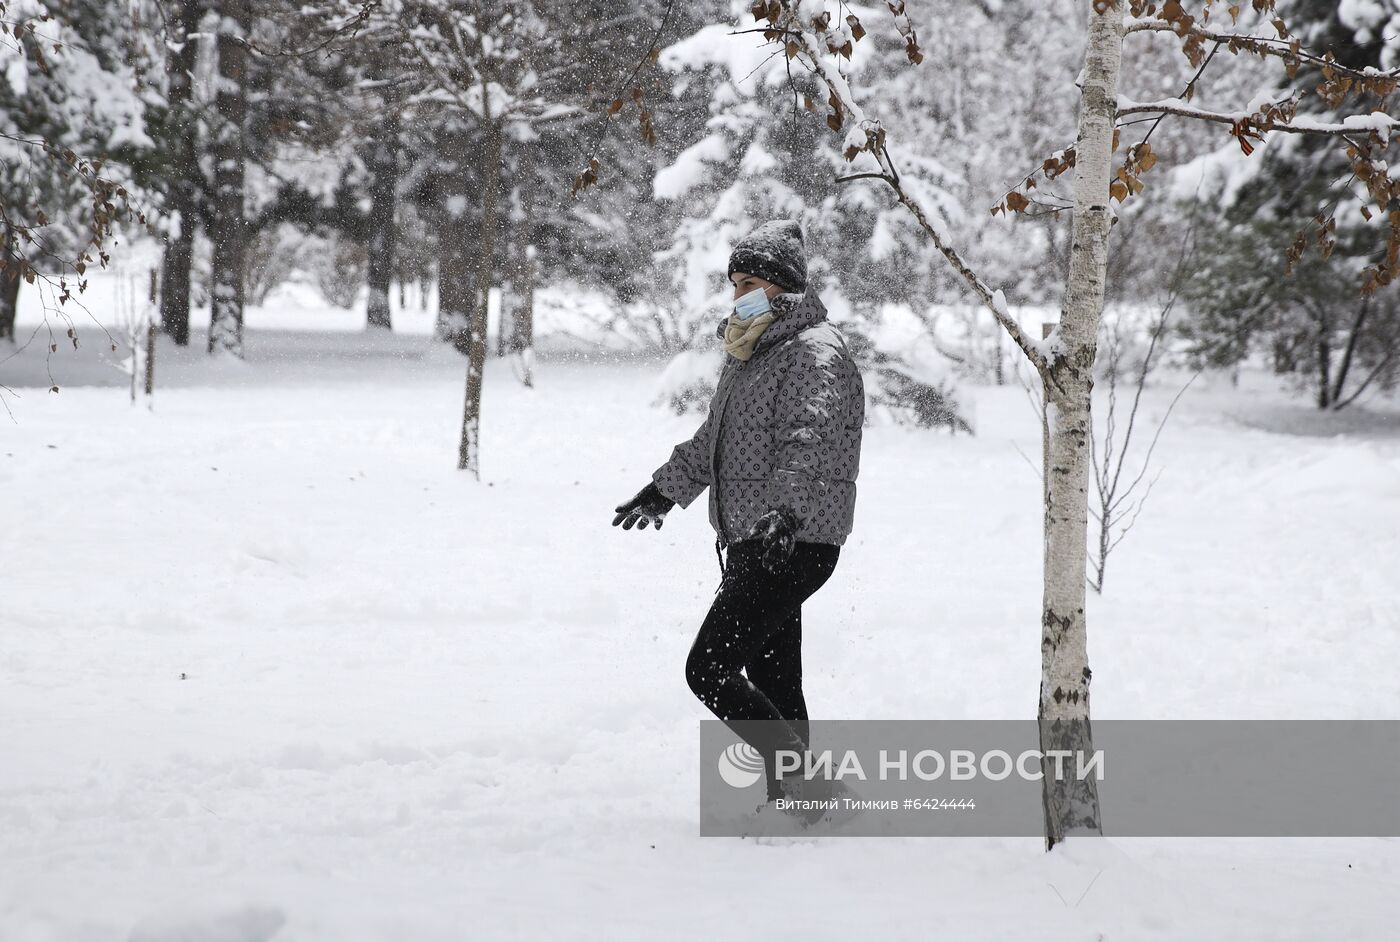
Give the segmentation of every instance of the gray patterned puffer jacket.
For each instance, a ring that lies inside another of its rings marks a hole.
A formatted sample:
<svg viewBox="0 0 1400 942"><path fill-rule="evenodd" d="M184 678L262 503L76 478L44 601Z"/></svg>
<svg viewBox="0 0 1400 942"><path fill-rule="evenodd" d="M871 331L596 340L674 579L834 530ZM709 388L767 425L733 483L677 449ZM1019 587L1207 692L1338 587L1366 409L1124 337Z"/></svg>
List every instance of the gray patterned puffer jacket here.
<svg viewBox="0 0 1400 942"><path fill-rule="evenodd" d="M804 294L780 293L769 302L778 318L764 330L747 362L727 354L706 419L691 438L675 447L671 456L651 477L661 492L684 509L709 485L709 518L723 546L745 539L754 523L768 510L786 507L800 520L797 540L841 545L852 530L865 408L864 381L840 331L827 320L827 311L813 289ZM715 332L722 338L727 316Z"/></svg>

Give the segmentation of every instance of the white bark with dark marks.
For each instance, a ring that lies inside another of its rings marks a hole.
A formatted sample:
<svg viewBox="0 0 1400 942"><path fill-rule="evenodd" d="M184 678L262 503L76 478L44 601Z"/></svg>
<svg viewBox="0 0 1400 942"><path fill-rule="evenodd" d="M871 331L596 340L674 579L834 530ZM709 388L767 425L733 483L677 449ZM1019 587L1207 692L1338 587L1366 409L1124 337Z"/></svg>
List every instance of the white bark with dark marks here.
<svg viewBox="0 0 1400 942"><path fill-rule="evenodd" d="M1042 617L1042 674L1039 708L1042 753L1064 749L1089 756L1093 751L1090 721L1090 673L1087 654L1086 585L1088 504L1090 469L1092 373L1104 300L1109 234L1113 216L1109 205L1113 131L1124 29L1122 5L1099 1L1089 17L1086 59L1082 79L1070 264L1060 324L1047 343L1048 362L1042 373L1047 413L1048 453L1045 465L1045 564ZM1069 833L1101 833L1098 794L1093 778L1059 780L1047 773L1043 790L1047 847L1052 847Z"/></svg>

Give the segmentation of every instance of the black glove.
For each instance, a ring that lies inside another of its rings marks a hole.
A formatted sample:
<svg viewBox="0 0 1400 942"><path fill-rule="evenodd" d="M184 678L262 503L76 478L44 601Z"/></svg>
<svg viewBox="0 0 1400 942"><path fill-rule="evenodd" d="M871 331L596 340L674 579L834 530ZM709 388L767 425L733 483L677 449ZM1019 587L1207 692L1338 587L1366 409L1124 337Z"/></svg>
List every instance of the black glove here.
<svg viewBox="0 0 1400 942"><path fill-rule="evenodd" d="M782 508L768 511L754 524L748 534L749 539L760 538L763 543L762 564L771 572L775 571L790 558L795 548L796 534L800 524L795 514L790 509Z"/></svg>
<svg viewBox="0 0 1400 942"><path fill-rule="evenodd" d="M656 529L660 529L666 513L674 506L675 502L663 495L653 480L630 500L616 507L617 515L613 522L614 526L621 525L624 530L630 530L635 523L639 529L645 529L649 523L654 523Z"/></svg>

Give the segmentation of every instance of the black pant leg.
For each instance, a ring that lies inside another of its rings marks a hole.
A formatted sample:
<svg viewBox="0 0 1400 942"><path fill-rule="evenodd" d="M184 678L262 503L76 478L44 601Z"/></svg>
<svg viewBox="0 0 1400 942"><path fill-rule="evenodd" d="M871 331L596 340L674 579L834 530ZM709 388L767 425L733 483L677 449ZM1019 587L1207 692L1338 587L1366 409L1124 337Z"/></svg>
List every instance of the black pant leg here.
<svg viewBox="0 0 1400 942"><path fill-rule="evenodd" d="M795 611L828 579L835 567L839 546L799 542L788 562L772 573L761 564L761 545L757 540L733 544L722 586L693 644L687 662L687 680L693 692L721 719L761 753L767 766L770 798L778 794L775 773L775 753L779 750L803 751L806 747L805 703L800 707L803 714L801 734L764 691L740 672L755 659ZM794 639L800 659L800 631ZM767 721L745 727L744 721Z"/></svg>
<svg viewBox="0 0 1400 942"><path fill-rule="evenodd" d="M802 686L802 664L801 643L802 619L800 605L789 613L781 626L770 638L757 657L746 665L745 672L749 680L764 693L783 717L788 721L804 744L810 745L810 724Z"/></svg>

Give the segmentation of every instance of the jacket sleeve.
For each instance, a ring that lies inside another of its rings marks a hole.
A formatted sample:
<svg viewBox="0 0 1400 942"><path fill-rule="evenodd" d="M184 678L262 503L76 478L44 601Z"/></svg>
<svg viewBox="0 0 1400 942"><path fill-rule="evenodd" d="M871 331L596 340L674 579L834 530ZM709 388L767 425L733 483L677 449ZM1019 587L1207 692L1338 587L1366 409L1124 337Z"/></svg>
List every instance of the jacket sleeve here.
<svg viewBox="0 0 1400 942"><path fill-rule="evenodd" d="M846 353L827 347L800 346L779 387L775 398L776 459L768 490L768 509L788 508L803 522L811 520L814 513L830 503L829 492L833 480L855 479L853 462L858 460L858 443L853 455L850 428L859 429L864 417L864 391L859 369Z"/></svg>
<svg viewBox="0 0 1400 942"><path fill-rule="evenodd" d="M690 439L675 446L669 459L653 472L652 479L662 493L684 509L711 483L710 448L714 414L712 400L709 412L703 422Z"/></svg>

